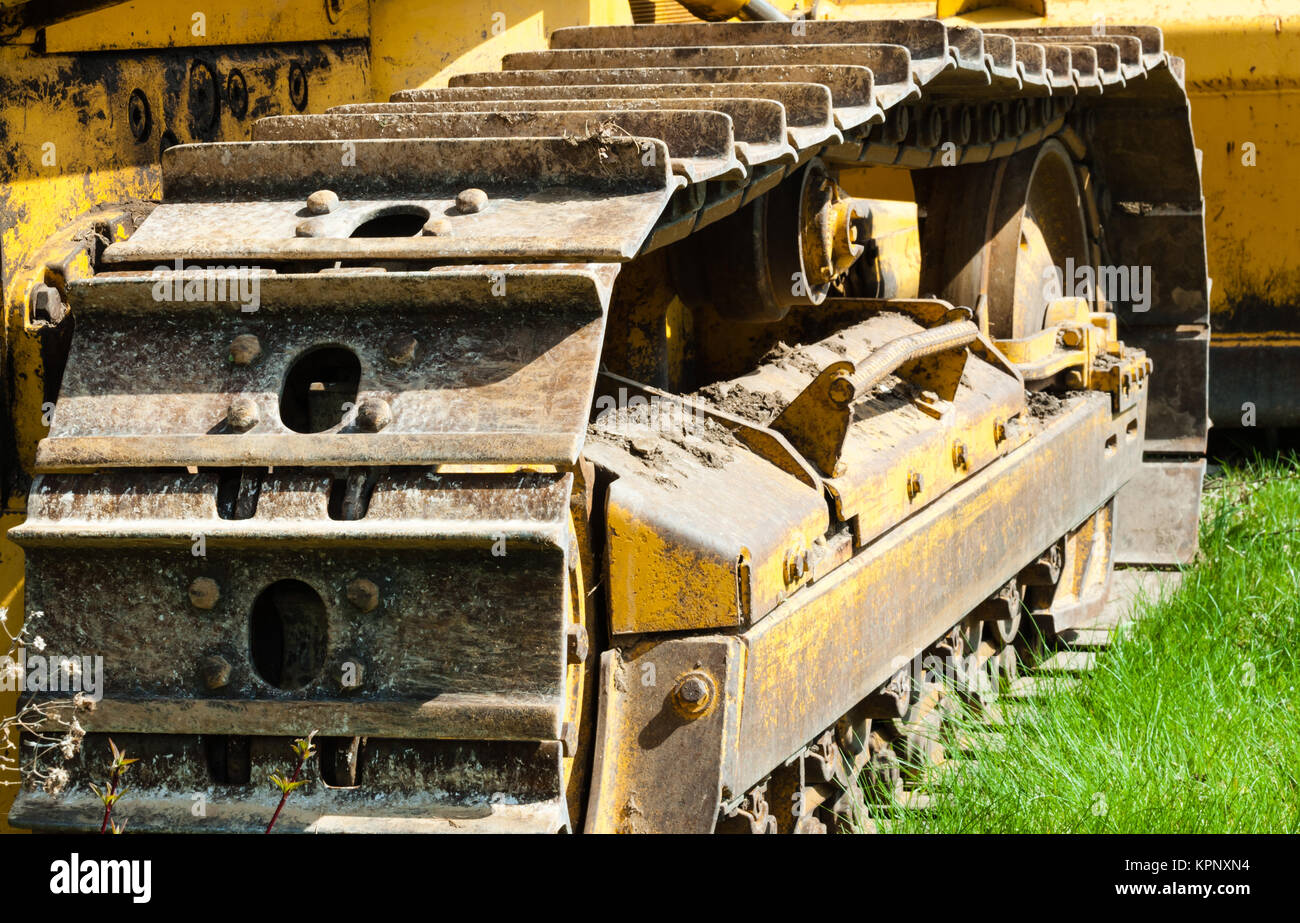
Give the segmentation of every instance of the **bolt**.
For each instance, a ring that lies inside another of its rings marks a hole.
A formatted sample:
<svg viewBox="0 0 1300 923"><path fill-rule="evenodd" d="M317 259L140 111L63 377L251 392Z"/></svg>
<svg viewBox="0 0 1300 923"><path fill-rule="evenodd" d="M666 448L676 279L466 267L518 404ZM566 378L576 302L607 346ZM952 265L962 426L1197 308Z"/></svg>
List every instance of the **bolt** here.
<svg viewBox="0 0 1300 923"><path fill-rule="evenodd" d="M58 289L43 283L39 283L32 288L30 298L30 317L33 322L42 322L50 324L57 324L67 315L67 307Z"/></svg>
<svg viewBox="0 0 1300 923"><path fill-rule="evenodd" d="M390 362L397 365L405 365L413 361L418 344L416 337L410 334L401 334L389 340L385 347L385 355Z"/></svg>
<svg viewBox="0 0 1300 923"><path fill-rule="evenodd" d="M576 723L572 722L563 722L561 730L562 756L571 757L576 754L578 739L578 728Z"/></svg>
<svg viewBox="0 0 1300 923"><path fill-rule="evenodd" d="M463 214L479 213L486 205L488 201L487 193L481 189L471 188L461 191L456 198L456 210Z"/></svg>
<svg viewBox="0 0 1300 923"><path fill-rule="evenodd" d="M387 401L377 398L367 398L358 405L356 418L358 427L366 432L378 432L391 423L392 419L391 409Z"/></svg>
<svg viewBox="0 0 1300 923"><path fill-rule="evenodd" d="M958 470L965 470L968 466L968 460L965 444L959 441L955 441L952 450L954 468Z"/></svg>
<svg viewBox="0 0 1300 923"><path fill-rule="evenodd" d="M678 693L680 700L695 706L707 696L707 688L702 680L698 677L690 677L681 684Z"/></svg>
<svg viewBox="0 0 1300 923"><path fill-rule="evenodd" d="M250 365L261 353L260 341L256 335L250 334L240 334L233 339L228 350L229 361L235 365L244 366Z"/></svg>
<svg viewBox="0 0 1300 923"><path fill-rule="evenodd" d="M360 612L371 612L379 605L379 589L375 583L365 578L356 578L347 586L346 593L348 599Z"/></svg>
<svg viewBox="0 0 1300 923"><path fill-rule="evenodd" d="M232 668L229 662L224 658L218 655L213 655L205 658L201 667L201 671L206 687L210 690L221 689L229 684Z"/></svg>
<svg viewBox="0 0 1300 923"><path fill-rule="evenodd" d="M713 701L715 692L713 681L706 673L694 672L682 678L674 691L673 695L678 711L691 718L698 717L708 710Z"/></svg>
<svg viewBox="0 0 1300 923"><path fill-rule="evenodd" d="M289 72L289 88L290 102L297 111L301 112L306 108L308 97L308 87L305 72L300 64L296 62L291 65Z"/></svg>
<svg viewBox="0 0 1300 923"><path fill-rule="evenodd" d="M918 496L922 489L922 478L919 472L913 471L909 471L907 479L907 492L909 500L913 500Z"/></svg>
<svg viewBox="0 0 1300 923"><path fill-rule="evenodd" d="M340 201L337 194L331 190L323 189L311 193L306 200L306 209L310 214L317 215L327 214L335 209Z"/></svg>
<svg viewBox="0 0 1300 923"><path fill-rule="evenodd" d="M214 579L207 577L200 577L191 582L188 592L191 604L198 609L210 610L214 608L220 597L220 587Z"/></svg>
<svg viewBox="0 0 1300 923"><path fill-rule="evenodd" d="M249 100L245 78L239 70L235 69L230 71L227 80L226 92L228 105L232 114L237 119L243 119L247 113Z"/></svg>
<svg viewBox="0 0 1300 923"><path fill-rule="evenodd" d="M196 60L191 63L188 84L188 105L194 133L199 134L216 128L219 120L219 94L214 71L210 65L200 60Z"/></svg>
<svg viewBox="0 0 1300 923"><path fill-rule="evenodd" d="M567 629L567 640L568 662L572 664L584 663L589 652L589 641L585 626L575 623L569 625Z"/></svg>
<svg viewBox="0 0 1300 923"><path fill-rule="evenodd" d="M1083 332L1077 329L1068 327L1062 330L1062 342L1065 346L1073 348L1079 346L1083 340Z"/></svg>
<svg viewBox="0 0 1300 923"><path fill-rule="evenodd" d="M931 404L935 404L939 401L939 397L937 393L931 390L923 390L920 396L922 401Z"/></svg>
<svg viewBox="0 0 1300 923"><path fill-rule="evenodd" d="M828 396L833 403L840 406L847 406L853 399L855 395L855 390L848 375L840 372L831 382L828 389Z"/></svg>
<svg viewBox="0 0 1300 923"><path fill-rule="evenodd" d="M995 418L993 422L993 436L995 445L1000 445L1006 438L1006 431L1005 422L999 418Z"/></svg>
<svg viewBox="0 0 1300 923"><path fill-rule="evenodd" d="M140 89L134 89L128 100L128 126L136 143L147 140L151 130L151 112L147 98Z"/></svg>
<svg viewBox="0 0 1300 923"><path fill-rule="evenodd" d="M445 217L432 218L423 225L422 232L423 236L442 237L451 235L453 228L452 223Z"/></svg>
<svg viewBox="0 0 1300 923"><path fill-rule="evenodd" d="M256 426L260 418L258 407L252 399L246 398L239 398L231 402L227 414L227 423L233 431L241 433L249 430Z"/></svg>

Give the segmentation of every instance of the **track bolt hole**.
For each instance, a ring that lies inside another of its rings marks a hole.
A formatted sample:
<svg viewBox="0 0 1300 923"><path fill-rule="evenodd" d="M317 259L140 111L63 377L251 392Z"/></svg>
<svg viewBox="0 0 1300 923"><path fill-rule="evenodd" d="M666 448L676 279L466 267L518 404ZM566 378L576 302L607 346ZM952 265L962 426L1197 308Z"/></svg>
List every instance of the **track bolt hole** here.
<svg viewBox="0 0 1300 923"><path fill-rule="evenodd" d="M254 602L250 618L250 654L255 671L263 681L276 688L288 690L302 688L318 676L325 660L328 638L328 621L324 602L316 591L302 581L287 579L272 584L262 591Z"/></svg>
<svg viewBox="0 0 1300 923"><path fill-rule="evenodd" d="M332 428L340 423L345 412L345 405L355 404L360 382L361 368L359 358L348 348L331 346L312 349L297 359L290 368L280 398L280 417L286 427L298 433L320 433Z"/></svg>

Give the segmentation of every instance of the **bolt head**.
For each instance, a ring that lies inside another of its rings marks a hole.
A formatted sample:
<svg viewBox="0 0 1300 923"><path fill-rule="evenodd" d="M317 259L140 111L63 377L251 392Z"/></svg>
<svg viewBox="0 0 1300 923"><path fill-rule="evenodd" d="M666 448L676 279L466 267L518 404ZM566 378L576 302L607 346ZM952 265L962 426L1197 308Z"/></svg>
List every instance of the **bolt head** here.
<svg viewBox="0 0 1300 923"><path fill-rule="evenodd" d="M385 354L387 359L395 365L407 365L413 360L418 344L417 338L409 333L393 337L385 346Z"/></svg>
<svg viewBox="0 0 1300 923"><path fill-rule="evenodd" d="M488 199L487 193L481 189L475 188L471 188L460 191L456 198L456 210L463 214L470 214L480 212L487 205Z"/></svg>
<svg viewBox="0 0 1300 923"><path fill-rule="evenodd" d="M41 283L33 287L30 297L30 317L33 322L43 322L51 324L57 324L67 315L67 306L57 288Z"/></svg>
<svg viewBox="0 0 1300 923"><path fill-rule="evenodd" d="M391 423L392 419L391 409L387 401L377 398L367 398L359 404L357 411L357 425L361 430L369 432L378 432Z"/></svg>
<svg viewBox="0 0 1300 923"><path fill-rule="evenodd" d="M1062 332L1062 341L1065 346L1070 347L1078 347L1081 343L1083 339L1083 335L1080 330L1073 328L1065 328Z"/></svg>
<svg viewBox="0 0 1300 923"><path fill-rule="evenodd" d="M306 198L306 210L313 215L320 215L327 214L333 211L339 203L339 198L337 194L329 189L315 191Z"/></svg>
<svg viewBox="0 0 1300 923"><path fill-rule="evenodd" d="M436 217L428 220L422 227L422 236L441 237L450 236L453 231L453 225L446 217Z"/></svg>
<svg viewBox="0 0 1300 923"><path fill-rule="evenodd" d="M702 679L698 677L689 677L681 683L679 690L679 696L684 703L697 704L707 696L708 691Z"/></svg>
<svg viewBox="0 0 1300 923"><path fill-rule="evenodd" d="M564 722L561 728L561 733L562 755L566 757L571 757L575 755L578 747L578 725L574 722Z"/></svg>
<svg viewBox="0 0 1300 923"><path fill-rule="evenodd" d="M190 601L193 606L200 609L212 610L220 599L220 588L216 581L209 577L200 577L191 582L188 592Z"/></svg>
<svg viewBox="0 0 1300 923"><path fill-rule="evenodd" d="M347 597L354 607L363 612L373 611L379 605L379 589L375 583L365 578L356 578L348 586L346 592Z"/></svg>
<svg viewBox="0 0 1300 923"><path fill-rule="evenodd" d="M233 431L241 433L249 430L256 426L260 419L260 415L257 405L251 398L238 398L230 404L227 415L227 423Z"/></svg>
<svg viewBox="0 0 1300 923"><path fill-rule="evenodd" d="M215 690L223 688L229 684L232 672L232 667L226 659L218 655L205 657L201 666L201 671L205 685L210 690Z"/></svg>
<svg viewBox="0 0 1300 923"><path fill-rule="evenodd" d="M261 353L260 341L256 335L250 334L241 334L233 339L229 347L228 353L229 361L235 365L244 366L250 365Z"/></svg>
<svg viewBox="0 0 1300 923"><path fill-rule="evenodd" d="M687 718L697 718L709 711L716 697L716 690L713 680L705 673L696 671L688 674L680 679L673 693L673 700L676 710Z"/></svg>
<svg viewBox="0 0 1300 923"><path fill-rule="evenodd" d="M589 653L589 639L587 631L583 625L575 623L568 626L567 633L567 642L568 662L571 664L584 663Z"/></svg>
<svg viewBox="0 0 1300 923"><path fill-rule="evenodd" d="M831 401L840 406L846 406L852 401L855 394L855 390L849 377L845 374L841 373L832 380L828 389L828 395Z"/></svg>

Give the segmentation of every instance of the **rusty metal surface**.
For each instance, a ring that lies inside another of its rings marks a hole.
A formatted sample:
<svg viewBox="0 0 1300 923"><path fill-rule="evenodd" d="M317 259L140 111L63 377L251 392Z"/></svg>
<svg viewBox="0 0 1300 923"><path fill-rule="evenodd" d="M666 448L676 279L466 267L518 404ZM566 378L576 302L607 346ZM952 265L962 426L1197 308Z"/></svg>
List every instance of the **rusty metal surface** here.
<svg viewBox="0 0 1300 923"><path fill-rule="evenodd" d="M679 94L667 93L658 97L615 98L602 96L565 99L487 99L477 100L374 103L338 107L334 112L342 114L365 113L492 113L508 118L515 113L607 112L615 116L627 113L668 110L704 110L723 114L731 118L737 156L748 166L756 166L776 161L793 162L798 156L787 140L785 107L775 100L752 98L684 98Z"/></svg>
<svg viewBox="0 0 1300 923"><path fill-rule="evenodd" d="M1203 458L1176 459L1155 459L1144 463L1134 477L1117 495L1115 533L1116 562L1163 565L1188 565L1196 558L1201 492L1206 462Z"/></svg>
<svg viewBox="0 0 1300 923"><path fill-rule="evenodd" d="M44 470L97 466L337 464L475 462L571 463L577 456L587 418L600 353L612 268L576 267L533 270L504 266L397 273L286 274L261 277L256 310L246 311L240 301L210 300L201 275L196 300L153 300L158 287L184 284L174 273L100 278L73 288L79 326L50 434L38 447L38 465ZM355 395L320 432L295 432L284 422L285 378L300 358L321 345L350 349L360 363ZM391 410L391 421L378 432L366 432L357 416L367 400L383 400ZM232 363L229 348L236 337L251 334L259 338L261 353L249 366ZM227 417L233 402L252 401L258 421L244 432L233 431ZM413 357L399 362L389 354L396 339L414 337Z"/></svg>
<svg viewBox="0 0 1300 923"><path fill-rule="evenodd" d="M1023 382L1013 369L1001 368L973 355L965 359L961 379L950 401L925 393L935 386L923 370L903 369L903 376L888 375L857 395L836 467L825 482L837 518L853 525L857 544L864 544L938 498L955 485L1028 438L1028 433L1006 424L1028 415ZM855 306L879 315L840 330L825 340L785 346L752 373L723 383L713 393L744 395L737 412L756 413L749 408L768 408L756 422L776 428L775 415L787 409L824 370L843 367L847 357L868 356L887 343L922 332L923 327L886 301L877 302L830 299L826 307L843 312ZM961 444L960 462L955 453L954 443Z"/></svg>
<svg viewBox="0 0 1300 923"><path fill-rule="evenodd" d="M797 594L739 638L718 636L644 641L627 654L606 654L601 738L589 829L684 832L705 830L696 816L677 809L676 797L702 800L719 791L724 805L732 802L820 734L1051 544L1056 537L1082 524L1095 510L1096 498L1109 496L1133 473L1141 457L1137 442L1108 455L1105 440L1127 423L1113 420L1104 395L1079 395L1034 426L1036 433L1021 448L1000 459L843 565ZM744 704L731 695L721 699L722 716L710 711L703 725L684 720L673 706L678 671L701 667L719 688L739 682ZM688 771L662 809L645 795L668 773ZM632 740L653 741L657 746L632 747ZM655 685L640 681L653 671Z"/></svg>
<svg viewBox="0 0 1300 923"><path fill-rule="evenodd" d="M361 787L328 786L316 759L305 765L302 777L308 783L286 803L275 825L275 833L557 833L570 829L570 818L559 782L561 755L556 743L406 741L375 739L365 741ZM290 753L288 737L244 738L246 783L234 784L217 777L211 767L214 739L187 735L117 735L115 742L141 761L132 767L130 794L119 807L134 832L205 833L263 833L280 797L268 776L285 772ZM27 790L19 795L10 817L16 825L51 832L98 829L104 808L88 785L103 783L90 767L109 761L106 738L90 734L85 745L91 758L77 764L67 792L58 796ZM203 814L195 814L193 792L206 795Z"/></svg>
<svg viewBox="0 0 1300 923"><path fill-rule="evenodd" d="M222 518L219 475L134 472L44 476L34 485L27 522L10 533L27 550L29 621L54 650L93 650L105 658L103 700L77 717L88 730L155 733L292 734L306 724L328 735L556 739L562 710L571 475L436 475L421 469L397 470L378 479L363 518L345 522L330 514L331 473L300 469L261 475L254 515L244 519ZM229 666L218 687L204 680L203 663L218 656ZM259 622L281 626L284 649L264 637ZM359 666L359 677L349 686L348 663Z"/></svg>
<svg viewBox="0 0 1300 923"><path fill-rule="evenodd" d="M551 37L551 47L558 49L728 45L835 44L867 45L880 44L900 45L907 49L912 59L912 69L919 83L927 83L943 70L958 63L955 55L949 56L948 31L939 21L918 19L890 21L802 21L796 28L787 23L720 23L707 26L674 24L635 26L574 27L556 30Z"/></svg>
<svg viewBox="0 0 1300 923"><path fill-rule="evenodd" d="M758 780L766 770L814 736L896 671L898 667L995 590L1056 537L1089 517L1099 496L1109 496L1131 476L1141 455L1136 443L1111 456L1105 453L1106 435L1115 429L1106 399L1089 395L1073 401L1026 445L967 481L809 590L809 599L788 604L746 634L746 680L736 784L743 787Z"/></svg>
<svg viewBox="0 0 1300 923"><path fill-rule="evenodd" d="M307 116L281 116L259 120L254 131L254 141L285 141L439 137L445 138L562 137L583 141L594 137L659 139L667 143L674 172L695 183L713 179L743 179L746 170L735 157L731 118L723 113L694 110L665 110L649 112L600 110L595 108L567 113L538 111L434 113L335 113Z"/></svg>
<svg viewBox="0 0 1300 923"><path fill-rule="evenodd" d="M730 787L736 750L745 656L743 644L736 638L709 637L660 640L628 651L610 650L601 657L601 691L592 785L585 830L598 833L712 833L719 804L740 796L744 790ZM702 681L708 697L701 708L688 710L681 694L683 681L692 677ZM664 780L674 780L666 790Z"/></svg>
<svg viewBox="0 0 1300 923"><path fill-rule="evenodd" d="M841 137L835 126L830 89L819 84L794 82L723 82L703 84L668 83L655 81L641 84L590 84L580 81L569 85L490 86L460 86L407 90L394 94L392 105L400 108L412 103L491 100L496 101L555 99L624 98L650 98L712 100L736 97L772 100L783 105L791 144L799 148L810 148ZM371 111L391 104L367 104L363 111ZM357 111L357 106L340 107L340 111Z"/></svg>
<svg viewBox="0 0 1300 923"><path fill-rule="evenodd" d="M695 413L693 406L670 399L605 411L592 423L584 455L613 476L606 503L606 559L610 629L616 634L746 626L761 618L811 577L808 567L809 548L829 530L827 507L821 485L809 486L752 452L716 419ZM747 502L752 497L766 498L762 504Z"/></svg>
<svg viewBox="0 0 1300 923"><path fill-rule="evenodd" d="M164 204L158 206L130 239L111 245L104 254L107 262L154 264L180 258L187 260L429 260L472 257L481 261L527 259L622 261L632 257L682 179L671 177L668 149L658 140L597 137L575 144L560 138L350 140L346 142L297 142L188 145L169 149L164 156ZM354 231L370 219L397 212L423 215L426 220L447 216L451 233L393 237L352 237ZM324 188L338 194L340 206L317 222L303 206L308 196ZM456 207L456 195L470 187L487 192L487 207L468 215Z"/></svg>
<svg viewBox="0 0 1300 923"><path fill-rule="evenodd" d="M828 44L824 45L712 45L660 48L576 49L515 53L504 57L503 70L592 69L662 67L721 67L799 65L862 66L871 69L876 100L882 110L917 94L918 88L912 83L909 52L901 45L863 45Z"/></svg>
<svg viewBox="0 0 1300 923"><path fill-rule="evenodd" d="M487 72L459 75L452 78L450 86L511 87L569 85L581 82L596 86L627 84L678 83L690 84L699 83L792 82L824 85L831 91L834 118L838 127L847 130L880 120L880 110L875 101L872 71L867 67L793 64L782 65L612 68L608 69L570 69Z"/></svg>

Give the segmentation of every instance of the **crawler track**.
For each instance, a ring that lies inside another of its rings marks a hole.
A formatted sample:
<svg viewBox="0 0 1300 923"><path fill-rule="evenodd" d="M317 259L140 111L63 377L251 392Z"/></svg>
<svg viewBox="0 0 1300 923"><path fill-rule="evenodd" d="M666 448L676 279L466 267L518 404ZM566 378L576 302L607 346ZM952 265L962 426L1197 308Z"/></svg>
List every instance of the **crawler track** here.
<svg viewBox="0 0 1300 923"><path fill-rule="evenodd" d="M816 807L832 808L839 749L897 707L894 728L927 720L925 691L890 689L899 664L947 645L975 618L996 662L1014 635L1013 620L971 615L1011 581L1031 581L1046 625L1061 629L1099 603L1115 554L1110 504L1122 485L1144 475L1143 450L1189 466L1204 435L1204 392L1176 374L1146 378L1145 349L1159 368L1195 367L1200 344L1178 312L1205 293L1199 185L1179 61L1164 53L1157 28L1109 28L1103 36L1044 30L995 34L923 20L562 28L547 51L507 55L501 69L319 115L264 118L251 142L168 149L162 205L107 252L104 271L72 289L78 329L24 525L10 534L28 549L28 618L52 647L105 653L107 694L94 708L67 707L90 732L71 784L54 794L28 786L12 812L13 823L67 830L99 824L89 787L109 735L141 760L123 808L135 829L258 830L277 797L264 778L284 765L288 738L320 731L320 778L281 815L281 830L820 830ZM1084 323L1095 356L1067 389L1057 343L1023 369L993 350L988 308L870 293L803 253L804 294L739 319L722 307L754 248L733 229L813 177L876 164L916 171L931 202L925 247L968 206L943 173L1032 155L1053 138L1088 180L1087 256L1092 265L1144 261L1189 293L1140 316L1115 302L1126 347ZM867 410L839 420L838 442L802 441L794 410L839 362ZM690 325L674 327L688 277L712 286ZM691 420L667 433L626 398ZM1063 396L1050 412L1032 413L1025 382ZM256 279L256 308L212 289ZM190 791L215 791L202 827L193 820ZM960 358L954 379L922 362L934 353ZM984 536L975 549L945 550L961 534ZM758 395L766 410L733 406L743 392ZM203 280L191 298L181 264Z"/></svg>

